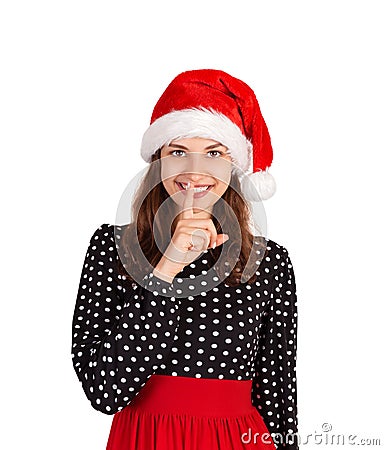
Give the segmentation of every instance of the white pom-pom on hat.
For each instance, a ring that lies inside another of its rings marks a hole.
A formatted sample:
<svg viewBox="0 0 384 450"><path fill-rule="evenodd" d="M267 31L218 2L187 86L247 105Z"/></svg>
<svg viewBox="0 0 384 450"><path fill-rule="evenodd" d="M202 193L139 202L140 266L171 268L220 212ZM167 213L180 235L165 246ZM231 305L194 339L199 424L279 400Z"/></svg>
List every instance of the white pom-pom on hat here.
<svg viewBox="0 0 384 450"><path fill-rule="evenodd" d="M276 183L274 177L267 171L258 171L253 173L244 175L241 180L241 186L242 192L245 198L250 201L257 201L266 200L272 197L276 191Z"/></svg>

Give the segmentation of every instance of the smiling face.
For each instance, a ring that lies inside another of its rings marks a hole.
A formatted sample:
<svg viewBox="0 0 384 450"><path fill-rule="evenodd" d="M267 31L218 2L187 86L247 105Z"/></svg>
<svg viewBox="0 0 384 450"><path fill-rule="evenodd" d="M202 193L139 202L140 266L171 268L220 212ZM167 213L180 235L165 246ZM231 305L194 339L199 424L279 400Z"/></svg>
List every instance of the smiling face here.
<svg viewBox="0 0 384 450"><path fill-rule="evenodd" d="M174 140L168 145L161 147L161 178L164 186L167 192L178 205L182 207L185 196L185 191L183 187L189 182L192 188L198 189L194 196L194 211L199 218L210 218L213 205L224 194L228 187L231 177L232 162L230 153L227 148L218 142L213 140L198 137L196 138L186 138Z"/></svg>

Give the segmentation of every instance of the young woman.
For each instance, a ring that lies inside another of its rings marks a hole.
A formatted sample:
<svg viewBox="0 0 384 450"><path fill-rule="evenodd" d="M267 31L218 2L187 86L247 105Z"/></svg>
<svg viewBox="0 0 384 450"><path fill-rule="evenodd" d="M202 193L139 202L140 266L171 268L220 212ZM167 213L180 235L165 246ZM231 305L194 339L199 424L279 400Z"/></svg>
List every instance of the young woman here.
<svg viewBox="0 0 384 450"><path fill-rule="evenodd" d="M172 81L155 106L150 125L143 138L141 155L150 165L135 194L132 210L134 220L124 225L102 224L91 237L82 272L73 319L72 357L74 369L92 406L103 413L114 415L106 450L183 450L298 449L296 380L297 308L295 277L289 253L285 247L251 230L252 214L248 201L268 199L275 192L275 183L268 169L272 161L272 149L268 131L252 89L243 82L222 71L206 69L183 72ZM245 174L252 164L253 173Z"/></svg>

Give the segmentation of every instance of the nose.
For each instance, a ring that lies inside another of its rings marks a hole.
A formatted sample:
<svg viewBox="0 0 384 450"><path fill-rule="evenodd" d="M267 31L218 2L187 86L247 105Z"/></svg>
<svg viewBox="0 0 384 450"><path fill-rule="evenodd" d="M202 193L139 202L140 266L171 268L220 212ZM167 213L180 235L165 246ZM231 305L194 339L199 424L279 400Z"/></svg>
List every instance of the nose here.
<svg viewBox="0 0 384 450"><path fill-rule="evenodd" d="M188 172L188 177L193 181L198 181L202 176L206 175L206 171L207 167L205 167L204 160L204 155L200 153L191 153L190 156L188 163L189 163L187 168L186 169L187 174Z"/></svg>

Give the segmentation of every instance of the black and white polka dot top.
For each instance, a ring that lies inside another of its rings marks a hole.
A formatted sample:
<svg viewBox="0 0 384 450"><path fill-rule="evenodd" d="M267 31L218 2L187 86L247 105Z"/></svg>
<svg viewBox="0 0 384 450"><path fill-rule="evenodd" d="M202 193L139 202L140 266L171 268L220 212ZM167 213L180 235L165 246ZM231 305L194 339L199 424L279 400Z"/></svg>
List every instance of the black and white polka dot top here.
<svg viewBox="0 0 384 450"><path fill-rule="evenodd" d="M202 290L196 296L189 281L195 279L204 284L212 274L208 251L204 252L192 263L183 269L183 290L179 289L177 275L171 284L149 273L143 279L143 286L130 282L117 272L119 227L104 223L92 235L84 261L72 323L72 356L73 366L85 393L94 408L106 414L114 414L129 404L152 374L219 379L246 380L252 379L252 404L257 407L271 434L297 433L296 373L297 313L295 276L287 249L267 238L268 252L259 265L256 280L253 284L243 283L235 287L216 283L212 289Z"/></svg>

